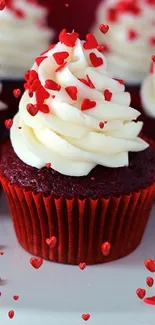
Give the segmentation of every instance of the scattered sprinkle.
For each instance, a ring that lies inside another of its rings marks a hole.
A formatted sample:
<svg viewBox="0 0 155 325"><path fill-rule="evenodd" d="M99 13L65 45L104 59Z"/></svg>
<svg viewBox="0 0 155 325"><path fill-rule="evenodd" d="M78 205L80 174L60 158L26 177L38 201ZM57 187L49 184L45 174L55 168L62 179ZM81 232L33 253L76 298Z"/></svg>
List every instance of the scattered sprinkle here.
<svg viewBox="0 0 155 325"><path fill-rule="evenodd" d="M66 91L71 98L73 100L77 100L77 88L74 86L69 86L65 88Z"/></svg>
<svg viewBox="0 0 155 325"><path fill-rule="evenodd" d="M133 40L137 39L138 35L136 31L132 29L129 29L127 33L127 36L129 40Z"/></svg>
<svg viewBox="0 0 155 325"><path fill-rule="evenodd" d="M90 53L89 57L91 62L94 67L98 67L102 65L104 62L102 58L101 57L97 57L95 53L91 52L93 53Z"/></svg>
<svg viewBox="0 0 155 325"><path fill-rule="evenodd" d="M151 296L153 297L148 297L144 299L144 302L151 305L155 305L155 296Z"/></svg>
<svg viewBox="0 0 155 325"><path fill-rule="evenodd" d="M91 101L91 100L87 98L83 100L81 105L81 109L82 111L85 110L93 108L96 106L96 102L95 101Z"/></svg>
<svg viewBox="0 0 155 325"><path fill-rule="evenodd" d="M84 321L85 321L89 320L90 316L90 314L82 314L82 317Z"/></svg>
<svg viewBox="0 0 155 325"><path fill-rule="evenodd" d="M109 242L105 242L101 245L101 249L102 253L104 256L108 256L110 254L111 248L111 244Z"/></svg>
<svg viewBox="0 0 155 325"><path fill-rule="evenodd" d="M13 298L16 302L19 298L19 296L18 295L14 295Z"/></svg>
<svg viewBox="0 0 155 325"><path fill-rule="evenodd" d="M57 238L54 236L51 237L46 239L46 242L49 247L50 245L50 248L54 248L56 246L57 242Z"/></svg>
<svg viewBox="0 0 155 325"><path fill-rule="evenodd" d="M65 62L63 61L69 57L69 53L65 51L61 52L58 52L53 54L53 56L55 60L58 65L61 65Z"/></svg>
<svg viewBox="0 0 155 325"><path fill-rule="evenodd" d="M104 122L99 122L99 126L102 130L104 127Z"/></svg>
<svg viewBox="0 0 155 325"><path fill-rule="evenodd" d="M46 168L50 169L49 168L51 167L51 163L46 163L45 167L46 165Z"/></svg>
<svg viewBox="0 0 155 325"><path fill-rule="evenodd" d="M37 116L38 110L39 112L37 105L34 105L30 103L28 104L27 104L26 108L29 114L34 117L36 114Z"/></svg>
<svg viewBox="0 0 155 325"><path fill-rule="evenodd" d="M14 89L13 92L14 97L17 98L21 95L21 90L19 89Z"/></svg>
<svg viewBox="0 0 155 325"><path fill-rule="evenodd" d="M79 34L75 32L69 33L66 32L66 29L63 29L59 35L59 41L69 47L74 47L79 36Z"/></svg>
<svg viewBox="0 0 155 325"><path fill-rule="evenodd" d="M112 92L111 92L107 89L105 90L104 91L104 96L106 101L111 101L112 97Z"/></svg>
<svg viewBox="0 0 155 325"><path fill-rule="evenodd" d="M11 310L8 312L8 316L11 320L14 316L14 312L15 311Z"/></svg>
<svg viewBox="0 0 155 325"><path fill-rule="evenodd" d="M30 260L30 264L36 269L39 269L43 263L43 259L41 258L36 258L32 257Z"/></svg>
<svg viewBox="0 0 155 325"><path fill-rule="evenodd" d="M61 86L54 81L49 79L45 81L45 88L48 89L56 91L60 91L61 87Z"/></svg>
<svg viewBox="0 0 155 325"><path fill-rule="evenodd" d="M139 299L143 299L144 298L146 294L146 290L141 288L138 288L136 291L136 293L139 298Z"/></svg>
<svg viewBox="0 0 155 325"><path fill-rule="evenodd" d="M82 262L84 263L79 263L79 267L82 271L83 270L86 268L86 263Z"/></svg>
<svg viewBox="0 0 155 325"><path fill-rule="evenodd" d="M154 283L154 279L151 277L147 277L146 280L147 285L150 287L152 287Z"/></svg>
<svg viewBox="0 0 155 325"><path fill-rule="evenodd" d="M67 64L67 62L64 62L64 63L57 68L56 68L55 72L58 72L62 70Z"/></svg>
<svg viewBox="0 0 155 325"><path fill-rule="evenodd" d="M83 43L83 45L84 49L88 50L97 48L98 47L98 43L94 35L92 34L87 34L86 37L86 42Z"/></svg>
<svg viewBox="0 0 155 325"><path fill-rule="evenodd" d="M145 267L151 272L154 273L155 271L155 260L150 259L146 259L148 260L145 260L144 265L145 263Z"/></svg>
<svg viewBox="0 0 155 325"><path fill-rule="evenodd" d="M109 26L104 24L100 24L99 28L102 33L105 34L108 32L109 28Z"/></svg>

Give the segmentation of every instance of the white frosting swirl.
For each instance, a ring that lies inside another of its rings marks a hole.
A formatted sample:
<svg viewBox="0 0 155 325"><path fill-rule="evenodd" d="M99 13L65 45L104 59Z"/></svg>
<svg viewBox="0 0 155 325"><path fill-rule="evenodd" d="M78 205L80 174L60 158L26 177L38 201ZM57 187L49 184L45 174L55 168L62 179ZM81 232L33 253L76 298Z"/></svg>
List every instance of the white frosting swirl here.
<svg viewBox="0 0 155 325"><path fill-rule="evenodd" d="M1 101L0 102L0 111L2 111L6 109L7 109L7 105ZM2 91L2 83L0 83L0 95Z"/></svg>
<svg viewBox="0 0 155 325"><path fill-rule="evenodd" d="M149 67L149 61L152 54L155 53L155 43L150 41L153 37L155 41L155 3L151 5L149 1L143 0L128 0L128 2L132 2L137 5L140 9L140 14L134 14L129 11L123 11L117 14L117 20L112 22L108 18L108 12L109 8L116 8L115 4L124 1L116 0L106 0L100 4L97 13L96 22L92 30L99 42L103 44L106 43L109 48L109 53L107 53L107 57L110 69L113 73L115 77L119 78L124 80L126 84L140 84L143 80L147 74ZM105 36L100 32L99 27L100 24L109 24L110 28L109 32ZM129 37L129 31L135 31L137 35L135 38Z"/></svg>
<svg viewBox="0 0 155 325"><path fill-rule="evenodd" d="M11 8L6 6L4 10L0 12L0 77L1 79L8 78L22 78L26 70L32 65L35 58L37 56L49 45L50 41L54 34L52 30L45 26L45 19L47 14L47 10L43 7L35 3L25 0L11 0Z"/></svg>
<svg viewBox="0 0 155 325"><path fill-rule="evenodd" d="M135 121L140 114L137 110L129 107L130 101L130 95L124 92L124 85L113 79L107 70L107 65L106 58L96 49L85 50L82 42L78 38L74 47L68 47L64 44L60 42L52 49L45 54L46 58L42 62L39 67L35 63L32 69L38 72L39 80L44 88L47 79L53 80L58 83L61 87L60 91L47 90L51 96L43 102L49 106L50 111L47 115L39 111L34 117L29 114L26 107L28 103L36 104L36 95L30 98L27 90L20 101L19 112L14 119L14 123L11 129L11 139L14 150L20 159L29 165L39 168L43 167L47 163L51 163L51 167L62 174L73 176L80 176L87 175L97 164L110 167L120 167L129 165L129 151L135 152L143 150L148 147L147 143L138 137L142 127L142 122ZM65 51L69 54L66 65L60 72L54 72L58 66L52 54ZM91 65L90 58L90 53L94 53L99 58L103 59L103 64L96 68ZM64 88L72 86L77 87L77 100L72 100ZM90 109L81 110L81 104L85 98L95 102L96 106ZM87 74L96 88L91 88L79 80L79 78L86 79ZM105 88L112 92L112 97L111 101L105 100L104 95ZM98 124L102 121L107 121L102 130ZM51 97L55 94L55 98ZM20 130L18 126L22 127Z"/></svg>
<svg viewBox="0 0 155 325"><path fill-rule="evenodd" d="M155 118L155 63L153 64L152 62L152 70L148 76L146 78L143 83L141 87L141 98L143 106L143 108L146 114L152 118Z"/></svg>

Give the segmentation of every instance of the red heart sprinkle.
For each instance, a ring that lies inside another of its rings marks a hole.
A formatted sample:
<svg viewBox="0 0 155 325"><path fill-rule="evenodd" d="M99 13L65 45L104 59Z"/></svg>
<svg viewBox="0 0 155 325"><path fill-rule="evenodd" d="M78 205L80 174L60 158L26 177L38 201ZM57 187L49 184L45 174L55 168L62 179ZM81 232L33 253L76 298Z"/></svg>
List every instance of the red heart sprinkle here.
<svg viewBox="0 0 155 325"><path fill-rule="evenodd" d="M138 35L136 31L132 29L129 29L127 35L129 40L135 40L136 39Z"/></svg>
<svg viewBox="0 0 155 325"><path fill-rule="evenodd" d="M88 83L88 86L93 89L95 89L95 87L92 82L88 75L86 75Z"/></svg>
<svg viewBox="0 0 155 325"><path fill-rule="evenodd" d="M105 34L108 32L109 28L109 26L108 25L100 24L99 28L102 33Z"/></svg>
<svg viewBox="0 0 155 325"><path fill-rule="evenodd" d="M151 296L153 297L148 297L144 299L144 302L151 305L155 305L155 296Z"/></svg>
<svg viewBox="0 0 155 325"><path fill-rule="evenodd" d="M86 268L86 263L82 262L84 263L80 263L79 266L80 269L83 270Z"/></svg>
<svg viewBox="0 0 155 325"><path fill-rule="evenodd" d="M87 98L83 100L81 105L81 109L82 111L85 110L90 109L96 106L96 102L95 101L91 101L91 100Z"/></svg>
<svg viewBox="0 0 155 325"><path fill-rule="evenodd" d="M14 89L13 92L14 97L17 98L21 95L21 90L19 89Z"/></svg>
<svg viewBox="0 0 155 325"><path fill-rule="evenodd" d="M77 100L77 88L74 86L69 86L65 88L66 91L71 98L73 100Z"/></svg>
<svg viewBox="0 0 155 325"><path fill-rule="evenodd" d="M56 246L57 242L57 238L54 236L51 237L46 239L46 242L49 247L50 245L50 248L54 248Z"/></svg>
<svg viewBox="0 0 155 325"><path fill-rule="evenodd" d="M38 104L36 105L39 111L45 114L48 114L50 111L49 106L46 104Z"/></svg>
<svg viewBox="0 0 155 325"><path fill-rule="evenodd" d="M114 8L109 8L107 12L107 20L111 22L116 22L117 20L117 10Z"/></svg>
<svg viewBox="0 0 155 325"><path fill-rule="evenodd" d="M146 290L141 288L138 288L136 291L137 296L141 299L143 299L144 298L146 294Z"/></svg>
<svg viewBox="0 0 155 325"><path fill-rule="evenodd" d="M0 0L0 8L1 12L5 7L6 3L6 0Z"/></svg>
<svg viewBox="0 0 155 325"><path fill-rule="evenodd" d="M146 259L144 263L146 267L150 272L154 273L155 271L155 260L150 259L147 259L147 261Z"/></svg>
<svg viewBox="0 0 155 325"><path fill-rule="evenodd" d="M74 47L79 36L79 34L75 32L73 32L69 34L70 33L66 33L66 29L63 29L59 35L59 41L69 47Z"/></svg>
<svg viewBox="0 0 155 325"><path fill-rule="evenodd" d="M26 108L29 114L34 117L38 112L39 111L38 106L39 105L34 105L30 103L31 104L27 104Z"/></svg>
<svg viewBox="0 0 155 325"><path fill-rule="evenodd" d="M155 55L152 55L152 61L155 62Z"/></svg>
<svg viewBox="0 0 155 325"><path fill-rule="evenodd" d="M104 48L104 44L103 46L102 44L97 46L97 50L100 52L103 52Z"/></svg>
<svg viewBox="0 0 155 325"><path fill-rule="evenodd" d="M15 311L11 310L8 312L8 316L11 320L14 316L14 312Z"/></svg>
<svg viewBox="0 0 155 325"><path fill-rule="evenodd" d="M112 92L110 92L107 88L104 92L104 96L106 101L111 101L112 96Z"/></svg>
<svg viewBox="0 0 155 325"><path fill-rule="evenodd" d="M58 67L55 71L55 72L59 72L60 71L66 66L67 62L64 62L63 64Z"/></svg>
<svg viewBox="0 0 155 325"><path fill-rule="evenodd" d="M39 269L43 263L43 259L41 258L34 258L34 257L30 259L30 262L32 266L36 269Z"/></svg>
<svg viewBox="0 0 155 325"><path fill-rule="evenodd" d="M151 277L147 277L146 280L147 285L150 287L152 287L154 283L154 279Z"/></svg>
<svg viewBox="0 0 155 325"><path fill-rule="evenodd" d="M53 54L53 56L55 60L58 65L61 65L65 62L63 61L69 57L69 53L64 51L65 52L58 52Z"/></svg>
<svg viewBox="0 0 155 325"><path fill-rule="evenodd" d="M37 57L35 60L36 64L37 62L38 68L42 62L48 57L46 56L42 57Z"/></svg>
<svg viewBox="0 0 155 325"><path fill-rule="evenodd" d="M99 126L102 130L104 127L104 122L99 122Z"/></svg>
<svg viewBox="0 0 155 325"><path fill-rule="evenodd" d="M51 167L51 163L46 163L45 167L46 165L46 168L50 168Z"/></svg>
<svg viewBox="0 0 155 325"><path fill-rule="evenodd" d="M93 49L98 47L98 43L94 35L92 34L87 34L86 37L86 42L83 43L83 45L84 49L89 50L89 49Z"/></svg>
<svg viewBox="0 0 155 325"><path fill-rule="evenodd" d="M84 321L85 321L89 320L90 316L90 314L82 314L82 317Z"/></svg>
<svg viewBox="0 0 155 325"><path fill-rule="evenodd" d="M56 96L54 95L50 96L54 99Z"/></svg>
<svg viewBox="0 0 155 325"><path fill-rule="evenodd" d="M12 119L8 119L7 121L6 119L4 123L6 128L9 129L11 128L13 124L13 120Z"/></svg>
<svg viewBox="0 0 155 325"><path fill-rule="evenodd" d="M111 244L108 242L104 242L101 246L101 250L103 255L106 256L108 256L110 253L111 248Z"/></svg>
<svg viewBox="0 0 155 325"><path fill-rule="evenodd" d="M16 302L19 298L19 296L18 295L14 295L13 298Z"/></svg>
<svg viewBox="0 0 155 325"><path fill-rule="evenodd" d="M4 252L0 252L0 255L3 256L4 254Z"/></svg>
<svg viewBox="0 0 155 325"><path fill-rule="evenodd" d="M45 88L52 90L59 91L60 91L61 87L61 86L54 81L49 79L45 81Z"/></svg>
<svg viewBox="0 0 155 325"><path fill-rule="evenodd" d="M97 57L95 53L90 53L89 57L91 62L94 67L98 67L102 65L103 63L103 59L99 57Z"/></svg>
<svg viewBox="0 0 155 325"><path fill-rule="evenodd" d="M149 40L149 42L151 46L155 46L155 37L151 37Z"/></svg>

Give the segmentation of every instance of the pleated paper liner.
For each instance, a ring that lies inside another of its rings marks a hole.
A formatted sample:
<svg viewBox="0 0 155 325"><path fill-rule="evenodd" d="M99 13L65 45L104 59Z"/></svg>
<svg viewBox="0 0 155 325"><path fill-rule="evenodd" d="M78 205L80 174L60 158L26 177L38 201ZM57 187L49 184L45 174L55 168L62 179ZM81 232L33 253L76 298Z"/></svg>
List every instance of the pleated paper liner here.
<svg viewBox="0 0 155 325"><path fill-rule="evenodd" d="M116 197L105 198L101 197L95 200L88 198L83 199L76 198L68 199L64 197L57 198L52 195L45 197L42 193L35 194L31 191L28 191L15 185L10 184L8 180L0 173L0 179L9 204L17 239L23 248L30 253L48 260L68 264L78 264L82 262L90 264L102 263L118 259L129 254L140 244L149 216L154 196L155 187L155 183L148 187L132 193L128 195L123 195ZM111 250L110 254L107 258L102 254L101 245L107 241L111 243ZM55 248L51 248L46 244L46 239L52 236L57 237L57 244Z"/></svg>

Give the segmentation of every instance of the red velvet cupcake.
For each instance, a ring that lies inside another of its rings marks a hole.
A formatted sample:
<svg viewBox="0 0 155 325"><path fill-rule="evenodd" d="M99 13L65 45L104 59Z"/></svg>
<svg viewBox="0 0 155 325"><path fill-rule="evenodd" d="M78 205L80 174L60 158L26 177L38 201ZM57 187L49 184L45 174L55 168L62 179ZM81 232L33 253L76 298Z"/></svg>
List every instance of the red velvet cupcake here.
<svg viewBox="0 0 155 325"><path fill-rule="evenodd" d="M0 171L0 179L8 200L18 241L29 252L49 260L70 264L77 264L84 262L91 264L106 262L122 257L132 252L140 242L147 223L154 196L155 152L147 143L137 136L142 128L142 122L136 122L139 112L129 107L130 101L130 95L124 92L124 85L112 78L107 69L106 58L97 50L98 44L94 36L90 34L86 36L86 41L80 41L76 32L69 34L64 29L59 36L60 43L49 48L41 57L37 58L33 67L25 76L25 92L20 102L19 113L15 116L11 130L11 142L4 143L1 148ZM105 242L109 242L111 246L110 256L105 256L102 249ZM55 247L48 246L54 236L56 243Z"/></svg>
<svg viewBox="0 0 155 325"><path fill-rule="evenodd" d="M23 77L27 69L32 65L35 58L38 55L42 52L44 48L48 46L54 34L46 25L47 10L36 2L27 0L7 0L4 10L0 11L0 22L1 28L0 45L1 43L0 52L0 62L1 66L0 71L0 79L3 84L3 89L1 97L4 102L8 104L8 109L3 119L6 118L11 118L18 110L17 100L13 97L13 90L20 88L23 92Z"/></svg>
<svg viewBox="0 0 155 325"><path fill-rule="evenodd" d="M149 68L149 61L151 56L155 51L155 1L137 0L131 0L127 1L123 0L106 0L98 7L96 23L93 28L93 31L99 42L105 44L105 49L110 69L116 78L123 79L126 86L126 91L129 91L131 95L131 105L137 109L139 109L140 103L140 86L146 75ZM104 35L106 33L104 25L99 29L99 24L108 24L110 28L108 33Z"/></svg>
<svg viewBox="0 0 155 325"><path fill-rule="evenodd" d="M141 107L142 119L144 122L143 130L143 134L152 141L153 146L155 146L155 55L153 55L152 58L151 66L149 75L146 78L143 83L141 87Z"/></svg>

